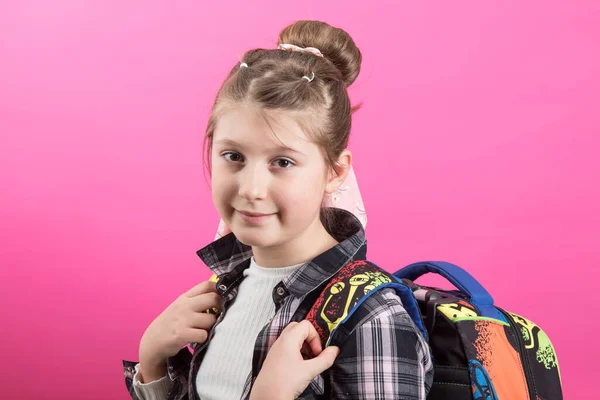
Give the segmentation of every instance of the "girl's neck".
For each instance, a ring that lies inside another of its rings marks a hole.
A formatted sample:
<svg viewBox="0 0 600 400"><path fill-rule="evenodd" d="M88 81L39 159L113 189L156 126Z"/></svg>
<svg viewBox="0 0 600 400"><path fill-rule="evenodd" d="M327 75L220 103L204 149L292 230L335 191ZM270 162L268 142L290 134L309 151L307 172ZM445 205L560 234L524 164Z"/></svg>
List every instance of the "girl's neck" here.
<svg viewBox="0 0 600 400"><path fill-rule="evenodd" d="M276 246L266 247L253 247L253 253L256 263L262 267L267 268L277 268L295 265L309 261L338 244L338 243L326 230L320 220L319 215L307 229L298 236L289 241Z"/></svg>

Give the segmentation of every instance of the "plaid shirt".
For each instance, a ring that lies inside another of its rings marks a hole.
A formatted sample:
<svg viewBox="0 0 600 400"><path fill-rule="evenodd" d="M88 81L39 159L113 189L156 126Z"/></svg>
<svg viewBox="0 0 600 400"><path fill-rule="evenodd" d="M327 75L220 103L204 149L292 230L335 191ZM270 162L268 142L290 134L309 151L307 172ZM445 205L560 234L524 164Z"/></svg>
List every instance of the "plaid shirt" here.
<svg viewBox="0 0 600 400"><path fill-rule="evenodd" d="M428 346L421 334L405 310L399 298L392 289L383 289L367 298L346 323L335 331L331 344L340 346L340 353L332 368L314 379L302 394L300 399L396 399L425 400L433 379L433 368ZM362 226L353 214L340 209L333 209L335 223L326 229L341 243L317 257L281 281L274 289L272 294L276 309L275 316L261 331L255 341L252 370L246 381L242 399L248 398L254 381L271 347L286 325L293 321L300 321L305 318L314 301L330 278L351 260L366 259L366 240ZM224 298L221 314L216 323L220 323L227 313L227 308L236 297L239 284L243 278L243 271L250 266L251 248L239 242L232 233L198 251L199 256L219 278L217 289ZM193 344L193 356L186 347L167 362L169 377L173 384L168 400L198 400L195 378L208 344L214 333L213 328L205 344ZM135 363L124 361L125 373L128 387L133 399L137 400L131 384Z"/></svg>

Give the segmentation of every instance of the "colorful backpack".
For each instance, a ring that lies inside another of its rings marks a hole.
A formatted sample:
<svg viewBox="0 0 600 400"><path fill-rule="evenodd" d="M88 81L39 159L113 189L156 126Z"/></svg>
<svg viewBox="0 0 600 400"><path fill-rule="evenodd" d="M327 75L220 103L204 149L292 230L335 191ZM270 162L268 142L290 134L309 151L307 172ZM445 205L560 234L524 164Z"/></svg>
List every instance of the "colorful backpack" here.
<svg viewBox="0 0 600 400"><path fill-rule="evenodd" d="M458 266L444 262L423 262L412 264L391 275L368 261L353 261L346 265L327 283L307 315L307 319L316 327L324 346L328 345L336 329L345 323L367 297L384 288L393 288L401 299L405 308L430 345L434 366L434 382L427 399L434 400L562 400L562 389L556 353L548 337L537 325L525 318L495 306L492 297L472 276ZM429 272L438 274L450 281L459 290L447 290L417 285L412 281Z"/></svg>

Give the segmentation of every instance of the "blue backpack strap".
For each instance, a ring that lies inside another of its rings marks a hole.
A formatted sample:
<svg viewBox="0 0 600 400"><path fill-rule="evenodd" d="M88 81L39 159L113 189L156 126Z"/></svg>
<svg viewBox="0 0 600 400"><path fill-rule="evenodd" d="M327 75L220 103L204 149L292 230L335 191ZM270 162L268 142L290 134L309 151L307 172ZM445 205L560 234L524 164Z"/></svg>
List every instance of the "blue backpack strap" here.
<svg viewBox="0 0 600 400"><path fill-rule="evenodd" d="M346 322L367 298L383 288L393 288L402 301L404 307L422 334L427 338L427 334L415 299L410 288L406 287L403 283L392 275L372 263L362 260L356 260L348 263L331 279L309 311L306 319L312 322L319 335L324 348L330 344L333 334L338 326Z"/></svg>
<svg viewBox="0 0 600 400"><path fill-rule="evenodd" d="M411 264L395 273L394 276L400 279L407 279L413 281L425 274L430 273L435 273L441 275L449 281L461 291L468 296L472 305L475 306L482 316L498 319L503 319L502 315L494 306L494 301L492 297L482 285L466 271L456 265L446 262L437 262L425 261Z"/></svg>

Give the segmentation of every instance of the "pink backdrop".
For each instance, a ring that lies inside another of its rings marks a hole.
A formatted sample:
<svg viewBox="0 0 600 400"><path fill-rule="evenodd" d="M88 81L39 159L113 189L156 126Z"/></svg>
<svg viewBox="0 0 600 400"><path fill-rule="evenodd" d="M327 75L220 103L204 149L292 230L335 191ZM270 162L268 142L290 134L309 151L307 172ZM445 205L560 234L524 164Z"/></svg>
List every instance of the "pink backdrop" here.
<svg viewBox="0 0 600 400"><path fill-rule="evenodd" d="M139 339L149 322L180 293L209 276L194 252L213 237L217 219L202 172L201 141L211 101L225 73L247 48L274 45L279 30L294 19L321 19L349 30L364 53L363 72L351 90L352 100L366 103L356 116L351 146L369 217L370 259L391 270L420 259L446 259L466 267L490 290L500 305L531 318L545 328L557 348L567 399L595 398L591 361L600 357L593 329L599 261L599 191L600 11L596 1L483 2L265 1L240 2L236 5L198 1L25 1L0 2L0 247L2 316L0 382L3 399L127 399L120 358L136 359Z"/></svg>

